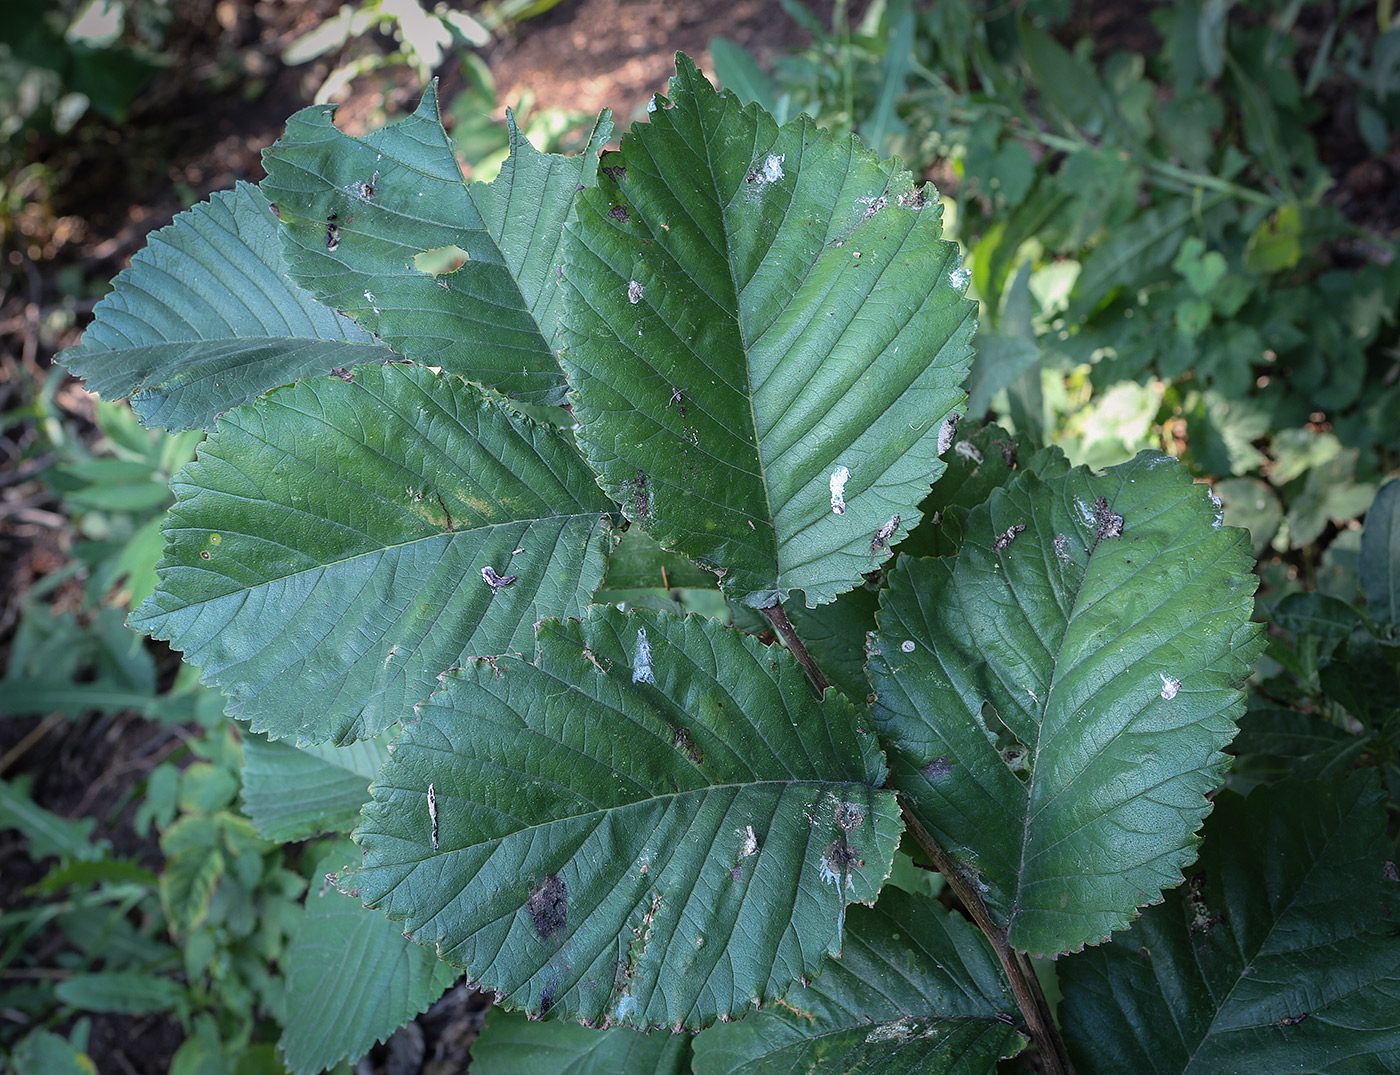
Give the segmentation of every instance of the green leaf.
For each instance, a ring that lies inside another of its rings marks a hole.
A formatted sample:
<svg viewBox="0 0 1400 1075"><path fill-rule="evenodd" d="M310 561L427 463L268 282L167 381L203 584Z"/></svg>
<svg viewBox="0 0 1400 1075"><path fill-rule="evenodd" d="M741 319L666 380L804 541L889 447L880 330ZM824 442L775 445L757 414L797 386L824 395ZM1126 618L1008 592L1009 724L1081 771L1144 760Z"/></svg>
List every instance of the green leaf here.
<svg viewBox="0 0 1400 1075"><path fill-rule="evenodd" d="M187 933L203 922L209 912L215 890L225 873L226 863L221 827L217 818L194 815L178 819L161 837L161 848L166 857L166 863L160 877L160 897L172 934L179 935Z"/></svg>
<svg viewBox="0 0 1400 1075"><path fill-rule="evenodd" d="M524 1014L495 1008L487 1016L486 1026L471 1047L471 1068L473 1075L691 1075L691 1035L659 1030L646 1033L626 1027L599 1030L568 1022L531 1022Z"/></svg>
<svg viewBox="0 0 1400 1075"><path fill-rule="evenodd" d="M597 151L610 135L611 122L604 112L584 152L569 158L536 152L510 119L511 155L492 184L465 183L451 141L441 125L435 88L430 87L413 116L358 139L343 135L333 125L334 108L316 105L293 114L284 137L263 155L268 173L261 190L277 205L289 275L332 309L342 310L409 359L455 373L484 386L534 404L562 404L566 387L556 357L561 286L558 245L576 188L596 181ZM451 272L416 265L417 256L455 248L460 253Z"/></svg>
<svg viewBox="0 0 1400 1075"><path fill-rule="evenodd" d="M834 602L817 610L807 610L801 602L792 602L786 612L803 643L831 683L858 705L864 705L871 691L865 673L865 644L868 633L875 628L875 614L879 597L873 588L860 586L839 596Z"/></svg>
<svg viewBox="0 0 1400 1075"><path fill-rule="evenodd" d="M579 194L577 218L567 226L566 280L575 293L564 328L570 345L561 359L569 375L580 446L626 513L659 541L724 574L721 585L729 599L763 608L801 588L812 605L829 602L890 554L887 548L918 520L917 504L942 468L935 452L942 421L962 399L975 306L962 298L957 246L941 240L941 208L894 161L881 163L857 141L818 130L806 116L779 128L765 112L714 91L684 56L678 56L672 101L659 100L650 123L634 126L597 188Z"/></svg>
<svg viewBox="0 0 1400 1075"><path fill-rule="evenodd" d="M1038 367L1040 359L1040 351L1034 340L979 332L975 342L976 354L966 386L969 393L968 414L972 416L983 416L990 410L994 397L1024 375Z"/></svg>
<svg viewBox="0 0 1400 1075"><path fill-rule="evenodd" d="M85 1011L136 1014L178 1010L189 1000L189 994L185 988L171 979L154 975L132 972L107 972L75 975L54 986L54 995L64 1003Z"/></svg>
<svg viewBox="0 0 1400 1075"><path fill-rule="evenodd" d="M1026 1043L1006 1018L1016 1008L991 947L972 924L935 901L890 888L873 909L854 908L849 916L847 939L840 958L829 961L817 979L742 1021L706 1030L695 1038L695 1075L761 1075L772 1072L805 1072L826 1064L849 1075L906 1072L936 1075L994 1073L997 1059L1013 1055Z"/></svg>
<svg viewBox="0 0 1400 1075"><path fill-rule="evenodd" d="M285 955L287 1011L279 1044L287 1067L294 1075L312 1075L346 1060L356 1060L438 999L457 977L455 970L437 958L434 952L408 940L394 923L337 890L323 876L355 860L356 848L343 840L322 857L312 874L304 912Z"/></svg>
<svg viewBox="0 0 1400 1075"><path fill-rule="evenodd" d="M1282 206L1262 221L1250 236L1245 251L1245 267L1251 272L1261 275L1269 275L1294 267L1302 257L1303 222L1299 206L1293 202Z"/></svg>
<svg viewBox="0 0 1400 1075"><path fill-rule="evenodd" d="M323 832L349 832L358 820L361 807L369 798L368 786L388 754L388 746L395 728L375 738L339 747L327 743L298 748L251 733L244 738L243 808L261 837L283 843L305 839Z"/></svg>
<svg viewBox="0 0 1400 1075"><path fill-rule="evenodd" d="M1259 627L1249 622L1255 581L1246 533L1222 525L1207 490L1164 456L1148 452L1097 477L1083 468L1042 480L1024 472L967 516L965 539L955 559L899 560L883 597L870 665L876 724L892 746L892 785L977 886L1015 949L1049 955L1096 943L1129 921L1135 908L1179 882L1181 869L1195 857L1196 831L1210 806L1204 795L1220 782L1243 696L1239 689L1259 648Z"/></svg>
<svg viewBox="0 0 1400 1075"><path fill-rule="evenodd" d="M1384 798L1374 771L1323 783L1289 782L1255 791L1247 800L1224 791L1207 823L1200 867L1186 887L1169 894L1164 905L1147 909L1133 928L1104 945L1061 961L1062 1020L1072 1059L1095 1073L1203 1074L1230 1071L1350 1072L1395 1070L1400 1064L1400 944L1392 918L1400 905L1392 864L1387 877Z"/></svg>
<svg viewBox="0 0 1400 1075"><path fill-rule="evenodd" d="M1198 208L1191 199L1180 198L1148 210L1126 225L1118 229L1086 258L1073 290L1067 320L1077 322L1086 318L1103 299L1118 288L1137 285L1153 270L1161 268L1172 261L1196 216Z"/></svg>
<svg viewBox="0 0 1400 1075"><path fill-rule="evenodd" d="M175 430L212 427L216 416L277 386L335 368L391 359L393 354L370 335L287 280L267 199L253 186L240 182L233 191L219 192L156 233L114 282L113 291L94 307L94 320L79 343L59 356L90 390L109 400L127 396L143 424Z"/></svg>
<svg viewBox="0 0 1400 1075"><path fill-rule="evenodd" d="M849 702L834 692L818 702L800 667L786 652L706 619L596 607L581 621L545 621L539 628L537 664L513 658L472 662L418 709L421 720L407 727L375 783L357 837L367 855L354 880L367 904L379 906L512 1007L557 1016L638 1026L700 1027L777 995L840 948L846 904L873 901L887 874L902 824L877 744Z"/></svg>
<svg viewBox="0 0 1400 1075"><path fill-rule="evenodd" d="M1359 569L1362 589L1370 615L1383 634L1394 635L1400 623L1400 480L1391 480L1381 487L1366 514L1362 536Z"/></svg>
<svg viewBox="0 0 1400 1075"><path fill-rule="evenodd" d="M65 860L95 862L102 859L110 845L105 840L94 843L91 836L97 821L93 818L66 819L37 805L26 791L7 780L0 782L0 830L17 829L29 840L29 857L36 861L53 855ZM7 695L6 710L10 708Z"/></svg>
<svg viewBox="0 0 1400 1075"><path fill-rule="evenodd" d="M30 1031L15 1047L11 1059L13 1075L97 1075L97 1067L93 1060L81 1049L55 1034L40 1030Z"/></svg>
<svg viewBox="0 0 1400 1075"><path fill-rule="evenodd" d="M168 542L157 592L132 614L132 625L175 646L231 699L227 711L275 738L294 738L299 743L369 738L408 716L414 703L432 690L437 674L469 657L532 649L532 623L546 615L577 615L602 576L610 507L581 459L561 433L510 413L456 378L394 364L357 368L350 383L334 377L302 382L229 413L174 484L177 500L163 528Z"/></svg>

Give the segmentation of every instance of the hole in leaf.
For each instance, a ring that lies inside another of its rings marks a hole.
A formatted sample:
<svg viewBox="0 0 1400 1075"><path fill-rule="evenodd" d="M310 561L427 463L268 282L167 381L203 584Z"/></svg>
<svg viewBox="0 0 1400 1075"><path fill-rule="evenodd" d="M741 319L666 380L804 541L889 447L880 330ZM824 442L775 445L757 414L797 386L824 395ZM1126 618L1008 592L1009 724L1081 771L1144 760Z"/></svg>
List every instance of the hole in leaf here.
<svg viewBox="0 0 1400 1075"><path fill-rule="evenodd" d="M454 244L421 252L413 256L413 265L415 269L434 278L455 272L471 259L469 253Z"/></svg>

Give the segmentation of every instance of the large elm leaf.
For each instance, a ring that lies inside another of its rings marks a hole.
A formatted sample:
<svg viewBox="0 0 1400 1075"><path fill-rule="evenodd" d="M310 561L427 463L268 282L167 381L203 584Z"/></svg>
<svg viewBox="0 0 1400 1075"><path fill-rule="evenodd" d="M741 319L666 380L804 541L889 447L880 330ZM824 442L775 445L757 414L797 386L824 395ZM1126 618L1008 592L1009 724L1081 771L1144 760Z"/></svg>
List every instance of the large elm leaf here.
<svg viewBox="0 0 1400 1075"><path fill-rule="evenodd" d="M841 958L830 960L816 980L741 1021L705 1030L695 1038L695 1075L796 1075L826 1064L848 1075L991 1075L999 1058L1016 1054L1026 1042L1011 1022L1016 1008L989 943L965 918L951 913L938 902L890 888L873 908L852 908Z"/></svg>
<svg viewBox="0 0 1400 1075"><path fill-rule="evenodd" d="M497 1008L488 1013L486 1025L470 1049L472 1075L691 1075L691 1035L658 1030L647 1033L623 1026L600 1030L565 1021L540 1022L528 1019L524 1014Z"/></svg>
<svg viewBox="0 0 1400 1075"><path fill-rule="evenodd" d="M546 621L538 627L538 660L475 661L445 680L445 689L421 705L375 782L356 838L366 850L364 865L352 878L360 894L513 1007L551 1015L635 1026L701 1027L778 995L840 948L846 904L873 901L888 872L902 825L878 745L849 702L834 692L818 702L798 663L785 652L709 619L596 607L581 621Z"/></svg>
<svg viewBox="0 0 1400 1075"><path fill-rule="evenodd" d="M340 892L326 877L353 860L356 848L343 840L321 856L309 882L304 911L281 962L286 976L287 1009L279 1045L288 1070L295 1075L314 1075L345 1060L357 1060L408 1020L426 1010L457 978L456 970L438 959L432 950L407 940L393 923Z"/></svg>
<svg viewBox="0 0 1400 1075"><path fill-rule="evenodd" d="M350 375L302 381L229 413L173 484L177 499L162 528L168 541L156 591L131 615L132 624L155 637L166 639L231 699L228 711L271 737L304 743L368 738L411 716L412 705L431 691L438 674L469 657L533 650L533 623L543 616L581 612L602 575L610 507L582 460L560 433L516 415L457 378L414 366L361 366Z"/></svg>
<svg viewBox="0 0 1400 1075"><path fill-rule="evenodd" d="M562 404L566 385L556 357L561 290L560 237L577 189L595 182L599 148L608 138L612 124L604 112L584 152L572 157L541 154L510 121L511 155L492 184L466 183L440 118L435 88L430 87L412 116L358 139L343 134L333 126L333 107L308 107L291 116L284 137L264 154L268 174L261 187L283 220L283 250L291 277L330 307L344 311L411 360L441 368L531 404Z"/></svg>
<svg viewBox="0 0 1400 1075"><path fill-rule="evenodd" d="M1255 790L1247 799L1224 791L1207 821L1200 865L1189 882L1108 943L1060 962L1061 1017L1070 1054L1085 1075L1205 1075L1220 1072L1314 1072L1323 1075L1400 1070L1400 936L1395 925L1400 899L1394 864L1387 861L1385 798L1373 771L1319 782L1288 781Z"/></svg>
<svg viewBox="0 0 1400 1075"><path fill-rule="evenodd" d="M388 755L388 745L396 731L392 728L375 738L341 746L325 743L300 747L254 734L243 736L242 802L245 813L261 837L285 843L308 838L324 832L349 832L358 821L360 810L369 797L368 786Z"/></svg>
<svg viewBox="0 0 1400 1075"><path fill-rule="evenodd" d="M716 92L681 55L671 93L603 162L599 186L581 193L565 239L567 370L581 447L626 513L661 542L720 572L728 598L764 608L799 588L813 607L854 586L918 520L918 505L943 467L936 450L943 419L963 398L976 305L963 299L957 246L941 239L941 212L932 189L917 187L896 161L881 162L854 137L837 138L804 116L780 128L760 108Z"/></svg>
<svg viewBox="0 0 1400 1075"><path fill-rule="evenodd" d="M961 865L1016 949L1050 955L1098 942L1181 879L1181 869L1195 857L1196 831L1210 807L1205 795L1220 783L1244 698L1240 688L1261 643L1258 626L1249 622L1255 580L1246 532L1222 525L1206 489L1166 457L1147 452L1098 476L1083 468L1046 478L1023 472L968 514L957 558L899 560L882 601L870 665L876 724L892 745L892 780L919 819Z"/></svg>
<svg viewBox="0 0 1400 1075"><path fill-rule="evenodd" d="M276 225L265 198L256 187L242 183L177 216L172 224L156 233L114 282L113 291L94 308L94 319L79 344L65 351L60 359L96 393L108 399L127 397L142 423L174 430L212 427L217 415L270 389L311 375L394 357L389 349L347 318L319 304L311 294L292 284L284 273Z"/></svg>

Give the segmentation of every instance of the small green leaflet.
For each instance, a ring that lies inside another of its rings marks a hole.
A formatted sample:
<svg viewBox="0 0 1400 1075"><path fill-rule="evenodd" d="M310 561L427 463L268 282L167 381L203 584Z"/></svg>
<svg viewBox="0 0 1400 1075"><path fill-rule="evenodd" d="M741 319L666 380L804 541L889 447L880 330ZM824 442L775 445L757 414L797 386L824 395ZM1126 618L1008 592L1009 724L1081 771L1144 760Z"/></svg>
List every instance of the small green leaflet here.
<svg viewBox="0 0 1400 1075"><path fill-rule="evenodd" d="M737 1022L708 1029L695 1037L695 1075L767 1075L774 1072L807 1072L827 1066L846 1075L992 1075L1000 1058L1018 1053L1026 1041L1010 1022L1015 1006L990 945L967 920L933 900L890 887L874 908L853 908L848 919L848 934L840 958L829 960L819 977L772 1005Z"/></svg>
<svg viewBox="0 0 1400 1075"><path fill-rule="evenodd" d="M335 888L330 879L356 858L356 848L347 840L341 840L320 855L310 876L304 908L280 965L286 976L287 1009L279 1045L286 1067L295 1075L315 1075L346 1060L358 1060L377 1042L386 1040L395 1030L434 1003L458 976L454 969L436 958L432 950L413 943L391 922Z"/></svg>
<svg viewBox="0 0 1400 1075"><path fill-rule="evenodd" d="M286 279L274 220L265 197L256 187L241 183L178 215L173 223L152 235L94 310L94 319L78 345L65 351L60 359L87 382L87 388L108 400L127 396L142 424L175 430L212 427L217 415L274 387L337 368L392 359L393 353L367 332Z"/></svg>
<svg viewBox="0 0 1400 1075"><path fill-rule="evenodd" d="M599 150L612 130L607 112L601 116L584 151L572 157L540 154L510 121L511 155L492 184L465 183L451 141L441 125L435 88L430 86L414 115L358 139L336 130L331 106L314 106L292 115L283 138L264 154L268 175L260 187L281 218L284 255L292 278L332 309L342 310L409 359L458 374L485 387L532 404L562 404L565 385L557 359L561 290L560 237L577 189L595 182Z"/></svg>
<svg viewBox="0 0 1400 1075"><path fill-rule="evenodd" d="M532 650L534 622L546 615L578 615L602 577L611 508L581 458L561 433L513 413L455 377L397 364L367 367L282 388L228 414L174 484L177 499L162 528L168 541L156 592L131 615L132 625L175 646L231 699L227 711L272 737L304 743L366 739L411 716L413 705L432 690L440 673L469 657Z"/></svg>
<svg viewBox="0 0 1400 1075"><path fill-rule="evenodd" d="M881 162L854 137L836 138L804 116L780 128L759 108L715 91L685 56L678 56L671 101L657 99L649 123L634 126L617 153L604 157L598 186L580 193L565 239L567 370L581 448L625 512L660 542L721 573L726 597L754 607L768 607L798 588L813 607L854 586L919 519L917 506L944 467L937 454L944 421L963 400L976 307L961 295L967 279L955 245L941 239L941 211L932 188L917 187L896 161Z"/></svg>
<svg viewBox="0 0 1400 1075"><path fill-rule="evenodd" d="M798 663L784 651L707 619L596 607L581 621L546 621L539 626L537 662L511 657L471 662L418 710L375 782L356 838L367 854L352 882L359 893L512 1007L605 1025L702 1027L778 996L840 949L846 904L873 901L887 875L902 826L878 746L852 705L834 691L818 702Z"/></svg>
<svg viewBox="0 0 1400 1075"><path fill-rule="evenodd" d="M901 557L883 594L869 669L875 693L874 720L891 747L892 784L978 887L1014 948L1035 954L1056 954L1098 942L1178 881L1195 854L1196 831L1210 807L1205 794L1219 785L1244 699L1240 687L1261 645L1259 628L1250 621L1254 581L1246 533L1223 525L1205 487L1165 456L1147 452L1098 476L1082 468L1041 479L1024 471L967 515L957 557L924 560Z"/></svg>

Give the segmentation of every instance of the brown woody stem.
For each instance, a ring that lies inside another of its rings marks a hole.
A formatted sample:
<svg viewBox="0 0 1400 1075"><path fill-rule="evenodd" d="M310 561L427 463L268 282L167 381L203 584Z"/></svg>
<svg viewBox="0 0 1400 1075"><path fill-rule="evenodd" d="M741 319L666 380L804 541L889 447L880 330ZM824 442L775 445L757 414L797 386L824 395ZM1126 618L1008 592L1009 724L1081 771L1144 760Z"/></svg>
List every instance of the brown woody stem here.
<svg viewBox="0 0 1400 1075"><path fill-rule="evenodd" d="M807 650L779 603L759 610L773 625L775 630L793 656L800 662L820 695L825 693L830 684Z"/></svg>
<svg viewBox="0 0 1400 1075"><path fill-rule="evenodd" d="M953 892L992 945L1006 975L1031 1037L1045 1065L1045 1071L1054 1075L1073 1075L1073 1069L1044 995L1028 958L1007 944L1005 933L993 921L978 891L963 875L957 864L901 800L901 810L907 829L946 880Z"/></svg>

